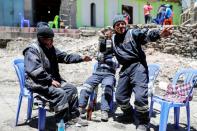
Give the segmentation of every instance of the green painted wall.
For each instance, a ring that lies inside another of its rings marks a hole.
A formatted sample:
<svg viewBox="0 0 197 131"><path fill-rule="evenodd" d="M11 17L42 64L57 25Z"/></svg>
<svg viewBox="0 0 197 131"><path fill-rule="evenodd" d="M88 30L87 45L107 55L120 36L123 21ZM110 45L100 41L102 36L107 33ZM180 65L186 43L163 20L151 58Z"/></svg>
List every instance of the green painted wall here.
<svg viewBox="0 0 197 131"><path fill-rule="evenodd" d="M138 20L139 23L144 23L143 9L144 4L145 6L146 1L142 0L138 0L138 17L139 15Z"/></svg>
<svg viewBox="0 0 197 131"><path fill-rule="evenodd" d="M108 5L108 1L106 0L104 0L104 26L107 26L109 22L109 21L108 17L109 19L108 11L109 13Z"/></svg>
<svg viewBox="0 0 197 131"><path fill-rule="evenodd" d="M118 0L118 14L121 14L122 12L122 0Z"/></svg>
<svg viewBox="0 0 197 131"><path fill-rule="evenodd" d="M81 12L83 11L81 11L82 5L81 1L82 2L81 0L77 0L76 2L77 6L76 10L77 8L76 15L76 22L77 28L81 27L82 26L82 22L81 19L82 21L82 16Z"/></svg>

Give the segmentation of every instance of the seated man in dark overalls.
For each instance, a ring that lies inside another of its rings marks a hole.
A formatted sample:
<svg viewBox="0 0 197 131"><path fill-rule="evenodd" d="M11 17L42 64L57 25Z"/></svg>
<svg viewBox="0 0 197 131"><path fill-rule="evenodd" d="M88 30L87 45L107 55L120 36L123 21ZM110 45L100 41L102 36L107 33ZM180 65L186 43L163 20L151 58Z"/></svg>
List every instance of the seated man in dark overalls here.
<svg viewBox="0 0 197 131"><path fill-rule="evenodd" d="M76 87L68 83L60 76L58 63L63 63L67 64L72 63L77 63L91 60L90 56L81 56L77 54L68 54L65 52L63 52L58 49L54 47L53 42L54 33L45 22L40 22L37 27L37 41L31 43L23 52L24 56L25 72L25 86L33 92L38 94L46 99L49 103L50 108L54 110L56 115L57 121L58 123L63 118L65 122L78 117L79 116L78 105L78 100L77 91Z"/></svg>
<svg viewBox="0 0 197 131"><path fill-rule="evenodd" d="M112 30L108 29L106 29L101 32L103 32L105 36L103 40L100 36L99 43L99 51L97 54L97 58L98 64L94 72L93 73L86 81L83 85L82 89L80 93L79 105L80 109L79 108L80 112L81 118L86 118L86 108L88 101L90 95L97 86L101 83L102 92L101 101L101 120L104 121L108 121L108 113L110 109L109 102L114 99L112 97L113 89L114 85L115 87L115 73L118 66L118 64L116 60L113 55L112 50L111 36Z"/></svg>

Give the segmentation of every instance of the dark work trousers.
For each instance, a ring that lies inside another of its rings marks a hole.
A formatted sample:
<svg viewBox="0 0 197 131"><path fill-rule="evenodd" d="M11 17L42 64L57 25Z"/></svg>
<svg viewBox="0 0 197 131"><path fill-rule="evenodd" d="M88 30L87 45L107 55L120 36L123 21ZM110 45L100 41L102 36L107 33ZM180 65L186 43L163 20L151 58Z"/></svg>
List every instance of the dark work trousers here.
<svg viewBox="0 0 197 131"><path fill-rule="evenodd" d="M151 16L150 15L146 15L144 17L145 21L145 25L146 24L151 22Z"/></svg>
<svg viewBox="0 0 197 131"><path fill-rule="evenodd" d="M145 67L139 62L137 63L132 64L123 71L120 74L120 75L119 79L115 96L116 98L117 104L119 104L122 110L126 112L126 109L130 109L132 108L129 108L130 104L130 100L132 92L136 93L135 94L135 99L134 104L136 112L136 116L141 124L142 123L146 124L149 120L148 113L149 109L148 104L148 69ZM125 110L122 108L123 106L125 109ZM127 106L128 104L128 107L126 107Z"/></svg>
<svg viewBox="0 0 197 131"><path fill-rule="evenodd" d="M83 86L83 88L80 93L79 106L85 108L87 106L88 100L90 95L97 86L101 83L102 92L101 101L101 110L104 111L109 111L110 107L109 104L112 99L113 88L115 85L115 76L112 74L94 74L88 78Z"/></svg>
<svg viewBox="0 0 197 131"><path fill-rule="evenodd" d="M50 104L50 108L54 109L54 110L56 113L57 120L59 120L63 118L66 120L73 119L71 118L78 117L79 115L78 106L78 102L77 91L76 87L70 84L64 83L66 82L61 82L61 87L57 88L58 87L51 86L47 88L42 88L34 90L32 91L36 93L37 93L42 96L43 96L48 100Z"/></svg>

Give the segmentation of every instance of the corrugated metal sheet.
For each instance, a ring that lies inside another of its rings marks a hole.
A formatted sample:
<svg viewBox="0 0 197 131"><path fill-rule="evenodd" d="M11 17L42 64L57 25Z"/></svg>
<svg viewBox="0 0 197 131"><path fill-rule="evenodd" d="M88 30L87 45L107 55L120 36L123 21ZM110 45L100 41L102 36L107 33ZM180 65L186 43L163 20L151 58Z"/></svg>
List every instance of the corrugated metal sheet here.
<svg viewBox="0 0 197 131"><path fill-rule="evenodd" d="M24 4L23 0L0 0L0 25L3 26L19 26L20 22L20 18L19 13L22 12L20 13L24 14Z"/></svg>

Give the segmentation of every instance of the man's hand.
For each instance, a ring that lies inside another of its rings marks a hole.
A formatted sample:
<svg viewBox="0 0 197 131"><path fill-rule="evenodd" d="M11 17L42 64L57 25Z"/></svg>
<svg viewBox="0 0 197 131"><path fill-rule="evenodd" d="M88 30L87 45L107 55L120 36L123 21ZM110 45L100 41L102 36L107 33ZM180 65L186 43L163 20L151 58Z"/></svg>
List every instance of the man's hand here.
<svg viewBox="0 0 197 131"><path fill-rule="evenodd" d="M52 80L52 85L58 88L59 87L61 86L59 82L54 80Z"/></svg>
<svg viewBox="0 0 197 131"><path fill-rule="evenodd" d="M88 56L82 56L83 61L87 62L92 60L92 58Z"/></svg>
<svg viewBox="0 0 197 131"><path fill-rule="evenodd" d="M111 39L112 37L112 30L107 30L104 34L107 39Z"/></svg>
<svg viewBox="0 0 197 131"><path fill-rule="evenodd" d="M172 34L172 28L174 27L164 27L164 29L160 32L160 36L163 37L167 37Z"/></svg>

